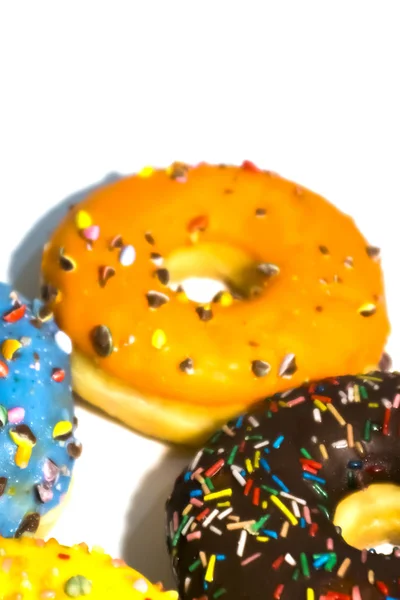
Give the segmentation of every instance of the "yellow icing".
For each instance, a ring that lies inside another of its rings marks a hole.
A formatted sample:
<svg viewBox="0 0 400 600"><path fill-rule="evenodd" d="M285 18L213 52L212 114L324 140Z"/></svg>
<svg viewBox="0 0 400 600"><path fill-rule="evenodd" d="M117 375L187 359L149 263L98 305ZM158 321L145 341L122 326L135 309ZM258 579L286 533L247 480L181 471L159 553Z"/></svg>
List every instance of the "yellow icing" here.
<svg viewBox="0 0 400 600"><path fill-rule="evenodd" d="M68 547L62 546L52 539L47 542L26 537L19 539L6 539L0 537L0 600L44 600L49 599L88 598L88 600L131 600L177 600L178 594L174 591L163 592L160 584L154 585L139 573L127 566L120 560L114 560L97 547L90 552L85 544Z"/></svg>

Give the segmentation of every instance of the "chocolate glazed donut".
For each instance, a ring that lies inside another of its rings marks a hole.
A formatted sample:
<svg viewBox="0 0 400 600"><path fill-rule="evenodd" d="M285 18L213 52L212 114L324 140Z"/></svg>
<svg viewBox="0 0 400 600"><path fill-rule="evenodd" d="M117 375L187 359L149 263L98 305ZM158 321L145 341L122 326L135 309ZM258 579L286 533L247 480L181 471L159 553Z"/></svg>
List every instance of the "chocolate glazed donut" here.
<svg viewBox="0 0 400 600"><path fill-rule="evenodd" d="M400 598L400 552L396 549L388 556L364 549L383 542L395 543L400 540L399 496L400 470L400 373L373 372L367 375L339 377L315 383L271 397L259 403L249 412L231 421L213 436L178 479L167 505L167 528L168 546L182 599L315 600L371 600Z"/></svg>

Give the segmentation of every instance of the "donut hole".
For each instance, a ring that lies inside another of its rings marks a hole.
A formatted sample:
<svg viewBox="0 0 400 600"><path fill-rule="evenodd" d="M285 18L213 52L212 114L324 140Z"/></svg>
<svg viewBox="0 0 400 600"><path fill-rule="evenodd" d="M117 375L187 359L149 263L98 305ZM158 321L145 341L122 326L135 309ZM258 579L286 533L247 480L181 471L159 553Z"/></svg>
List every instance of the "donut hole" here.
<svg viewBox="0 0 400 600"><path fill-rule="evenodd" d="M348 544L360 550L365 549L374 549L377 553L390 554L395 546L400 546L400 486L387 483L371 484L368 488L353 493L342 500L337 506L334 517L334 524L340 527L342 536Z"/></svg>
<svg viewBox="0 0 400 600"><path fill-rule="evenodd" d="M203 243L189 247L179 248L173 251L165 260L165 266L169 274L169 288L174 291L183 290L190 301L201 303L207 303L213 301L220 292L228 291L236 300L249 300L262 294L266 284L270 279L275 278L279 271L278 266L268 263L261 262L244 250L227 244L217 243Z"/></svg>

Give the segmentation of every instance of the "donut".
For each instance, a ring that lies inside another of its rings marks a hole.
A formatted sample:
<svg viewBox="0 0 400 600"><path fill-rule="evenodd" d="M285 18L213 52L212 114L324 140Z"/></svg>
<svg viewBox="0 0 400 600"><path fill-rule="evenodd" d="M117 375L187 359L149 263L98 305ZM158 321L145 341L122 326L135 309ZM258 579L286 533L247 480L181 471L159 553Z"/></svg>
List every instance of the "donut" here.
<svg viewBox="0 0 400 600"><path fill-rule="evenodd" d="M74 389L80 396L142 433L176 442L197 444L224 422L261 397L313 380L341 373L376 370L389 330L378 249L369 245L350 219L321 197L289 181L259 169L247 161L241 167L200 165L192 169L178 163L166 170L146 169L93 192L82 202L72 207L45 247L43 259L43 296L53 309L59 326L70 336L74 344L72 367ZM221 282L222 289L206 302L191 301L184 283L195 276Z"/></svg>
<svg viewBox="0 0 400 600"><path fill-rule="evenodd" d="M385 541L396 545L400 538L399 502L400 498L400 374L376 372L363 375L331 378L273 395L229 422L211 438L196 455L188 468L179 476L167 505L167 527L168 545L182 600L202 599L291 600L386 600L400 597L400 550L396 547L391 555L378 554L372 550Z"/></svg>
<svg viewBox="0 0 400 600"><path fill-rule="evenodd" d="M73 466L81 451L81 445L76 441L69 355L71 351L71 340L56 325L47 307L40 301L30 302L7 285L0 282L0 535L6 537L19 537L24 534L44 535L52 525L69 490Z"/></svg>
<svg viewBox="0 0 400 600"><path fill-rule="evenodd" d="M45 543L39 539L24 538L18 540L0 538L0 599L5 600L34 600L84 598L91 600L163 600L177 600L177 593L173 591L164 591L161 584L152 585L147 579L118 559L112 559L99 548L93 548L91 553L85 543L70 547L62 546L54 538Z"/></svg>

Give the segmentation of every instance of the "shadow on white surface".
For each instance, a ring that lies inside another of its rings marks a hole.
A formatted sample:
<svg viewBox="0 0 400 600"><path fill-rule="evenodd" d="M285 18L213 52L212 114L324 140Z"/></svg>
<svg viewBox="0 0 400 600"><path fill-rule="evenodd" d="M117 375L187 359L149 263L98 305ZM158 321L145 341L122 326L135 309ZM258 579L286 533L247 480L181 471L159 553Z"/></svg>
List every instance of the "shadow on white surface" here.
<svg viewBox="0 0 400 600"><path fill-rule="evenodd" d="M172 490L177 477L190 461L193 451L175 448L168 449L154 468L147 472L133 495L130 509L127 514L126 531L121 547L122 557L128 564L142 573L154 582L161 581L167 589L175 589L176 585L173 577L167 550L165 530L165 503Z"/></svg>
<svg viewBox="0 0 400 600"><path fill-rule="evenodd" d="M121 176L116 173L110 173L100 181L70 195L54 207L39 220L26 235L12 254L8 274L8 280L13 287L29 298L38 297L40 290L40 282L41 262L43 247L49 238L66 214L71 206L82 201L89 193L110 183L119 179Z"/></svg>

